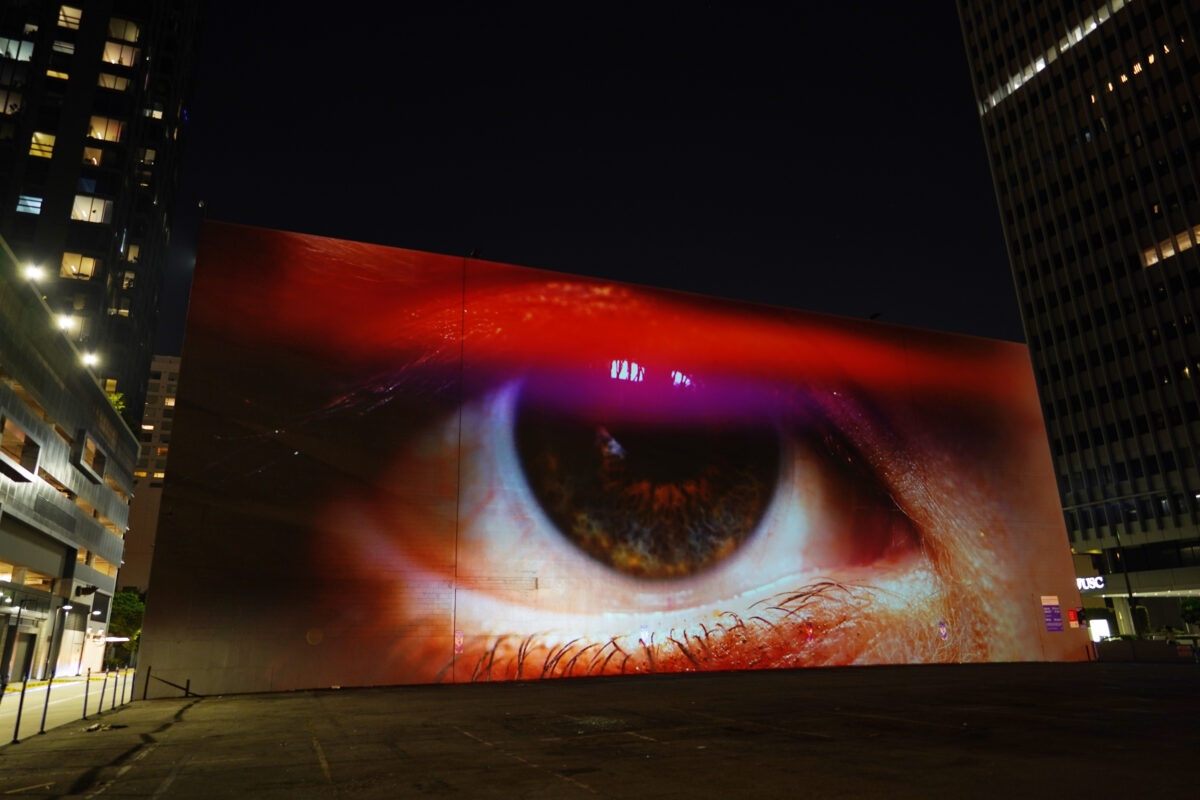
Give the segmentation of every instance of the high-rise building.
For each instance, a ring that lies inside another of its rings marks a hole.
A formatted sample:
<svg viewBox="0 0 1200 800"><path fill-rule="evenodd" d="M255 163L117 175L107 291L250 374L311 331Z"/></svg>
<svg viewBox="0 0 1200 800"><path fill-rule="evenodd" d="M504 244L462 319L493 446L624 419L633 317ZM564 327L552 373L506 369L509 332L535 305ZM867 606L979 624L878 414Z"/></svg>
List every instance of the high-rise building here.
<svg viewBox="0 0 1200 800"><path fill-rule="evenodd" d="M0 7L0 231L23 266L40 275L38 285L64 329L89 360L105 391L123 395L126 419L136 428L144 405L163 268L170 236L187 115L184 103L193 59L198 4L193 0L74 0L69 4L39 0L9 0Z"/></svg>
<svg viewBox="0 0 1200 800"><path fill-rule="evenodd" d="M171 435L180 367L180 357L155 354L152 361L145 408L140 428L141 453L134 472L134 497L130 509L130 530L126 537L124 561L117 580L118 589L131 588L145 590L148 586Z"/></svg>
<svg viewBox="0 0 1200 800"><path fill-rule="evenodd" d="M0 241L0 683L101 668L105 634L127 526L138 441L116 412L65 332L59 329L36 284L27 280L6 246Z"/></svg>
<svg viewBox="0 0 1200 800"><path fill-rule="evenodd" d="M1200 196L1198 190L1200 79L1200 4L1195 0L1080 0L959 0L958 8L1005 236L1056 468L1070 545L1074 550L1083 596L1113 608L1122 631L1180 625L1180 597L1200 595L1200 451Z"/></svg>

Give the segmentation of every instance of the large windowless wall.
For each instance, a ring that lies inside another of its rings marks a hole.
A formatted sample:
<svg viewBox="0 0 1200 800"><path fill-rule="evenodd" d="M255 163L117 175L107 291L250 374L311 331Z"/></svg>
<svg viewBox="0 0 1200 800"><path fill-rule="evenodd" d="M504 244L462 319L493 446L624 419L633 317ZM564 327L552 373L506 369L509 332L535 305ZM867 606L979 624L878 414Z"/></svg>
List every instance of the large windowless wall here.
<svg viewBox="0 0 1200 800"><path fill-rule="evenodd" d="M473 260L231 226L209 226L204 233L191 303L141 660L152 674L203 692L849 664L1084 658L1084 639L1059 613L1079 603L1027 353L1019 345L684 295Z"/></svg>

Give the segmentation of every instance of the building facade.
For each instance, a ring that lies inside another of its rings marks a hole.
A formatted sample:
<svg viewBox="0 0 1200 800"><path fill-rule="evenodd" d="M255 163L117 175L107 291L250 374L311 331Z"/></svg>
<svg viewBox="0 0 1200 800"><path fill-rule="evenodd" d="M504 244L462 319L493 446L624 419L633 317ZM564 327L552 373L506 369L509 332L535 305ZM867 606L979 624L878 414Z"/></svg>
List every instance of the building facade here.
<svg viewBox="0 0 1200 800"><path fill-rule="evenodd" d="M134 471L135 494L130 510L130 530L126 540L124 565L118 575L118 588L144 590L148 587L172 428L181 359L177 356L155 355L152 361L144 413L140 427L141 454Z"/></svg>
<svg viewBox="0 0 1200 800"><path fill-rule="evenodd" d="M94 364L94 371L106 391L123 395L127 420L136 427L143 407L163 269L169 242L187 117L184 102L195 40L197 3L154 0L77 0L71 3L13 0L0 7L0 230L22 265L41 272L40 288L67 333Z"/></svg>
<svg viewBox="0 0 1200 800"><path fill-rule="evenodd" d="M8 248L0 243L0 548L0 683L101 667L108 618L127 527L138 442L101 389L79 350L58 325L36 282L27 279Z"/></svg>
<svg viewBox="0 0 1200 800"><path fill-rule="evenodd" d="M1197 445L1200 440L1200 246L1200 200L1197 165L1200 154L1200 65L1195 44L1200 36L1200 3L1135 0L1030 3L1026 0L958 0L960 19L1012 268L1050 440L1068 532L1084 596L1113 608L1122 633L1180 625L1180 597L1200 595L1200 478Z"/></svg>

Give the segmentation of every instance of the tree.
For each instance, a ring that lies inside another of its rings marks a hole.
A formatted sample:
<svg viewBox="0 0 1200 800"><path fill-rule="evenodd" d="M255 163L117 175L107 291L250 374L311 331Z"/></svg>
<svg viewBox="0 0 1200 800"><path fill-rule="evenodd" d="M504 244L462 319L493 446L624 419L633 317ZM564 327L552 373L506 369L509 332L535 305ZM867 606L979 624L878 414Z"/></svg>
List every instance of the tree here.
<svg viewBox="0 0 1200 800"><path fill-rule="evenodd" d="M1194 597L1184 597L1181 601L1181 613L1182 619L1186 624L1193 625L1200 625L1200 598Z"/></svg>
<svg viewBox="0 0 1200 800"><path fill-rule="evenodd" d="M118 413L124 413L126 409L126 405L124 393L120 392L108 392L107 397L110 403Z"/></svg>
<svg viewBox="0 0 1200 800"><path fill-rule="evenodd" d="M112 655L114 659L128 664L138 647L145 608L144 595L133 589L123 589L113 596L112 607L109 624L109 632L110 636L129 637L129 642L114 643Z"/></svg>

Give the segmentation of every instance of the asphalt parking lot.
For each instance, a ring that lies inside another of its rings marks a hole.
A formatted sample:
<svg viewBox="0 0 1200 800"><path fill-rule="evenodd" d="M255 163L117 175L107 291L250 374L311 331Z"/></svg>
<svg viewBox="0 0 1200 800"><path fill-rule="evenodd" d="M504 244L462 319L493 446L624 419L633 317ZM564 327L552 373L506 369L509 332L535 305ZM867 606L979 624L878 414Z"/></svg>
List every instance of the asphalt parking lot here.
<svg viewBox="0 0 1200 800"><path fill-rule="evenodd" d="M1195 796L1200 735L1200 667L1189 664L1113 664L1087 663L876 667L742 673L662 675L517 683L353 689L140 701L84 723L74 723L0 747L0 795L25 798L108 797L188 798L603 797L707 798L712 797L1106 797Z"/></svg>

